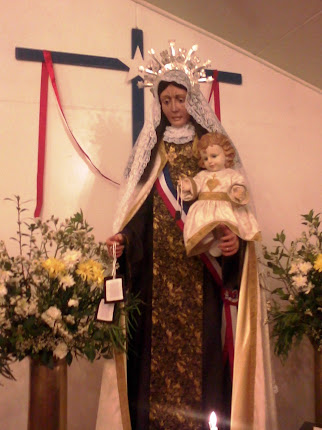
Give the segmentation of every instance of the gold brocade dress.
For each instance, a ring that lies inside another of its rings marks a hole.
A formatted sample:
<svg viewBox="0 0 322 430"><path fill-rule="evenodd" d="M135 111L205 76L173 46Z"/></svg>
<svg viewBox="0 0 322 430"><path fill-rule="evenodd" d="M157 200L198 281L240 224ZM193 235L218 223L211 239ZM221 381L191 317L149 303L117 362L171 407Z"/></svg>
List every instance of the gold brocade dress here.
<svg viewBox="0 0 322 430"><path fill-rule="evenodd" d="M202 428L201 402L202 390L202 341L203 305L202 289L203 277L203 264L198 257L187 257L183 240L183 234L170 214L159 194L155 190L153 209L153 275L152 298L152 334L151 357L150 402L150 430L181 430L190 429L197 430ZM180 176L184 173L188 175L195 175L200 169L195 158L192 153L192 143L188 143L179 145L165 142L165 146L168 157L168 165L171 178L175 188Z"/></svg>

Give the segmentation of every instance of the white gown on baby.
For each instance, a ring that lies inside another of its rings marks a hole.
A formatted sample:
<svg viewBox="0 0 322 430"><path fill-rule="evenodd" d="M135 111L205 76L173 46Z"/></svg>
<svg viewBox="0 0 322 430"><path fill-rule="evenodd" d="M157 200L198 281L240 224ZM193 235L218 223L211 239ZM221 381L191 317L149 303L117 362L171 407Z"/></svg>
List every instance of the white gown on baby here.
<svg viewBox="0 0 322 430"><path fill-rule="evenodd" d="M261 236L256 219L247 205L249 199L243 176L233 169L228 168L214 172L204 170L200 171L194 178L189 178L191 187L189 191L182 191L182 199L188 201L198 198L189 209L184 226L184 240L188 256L196 255L208 251L214 256L221 256L221 251L217 246L219 239L218 234L215 229L219 224L225 224L232 231L242 239L249 241L260 240Z"/></svg>

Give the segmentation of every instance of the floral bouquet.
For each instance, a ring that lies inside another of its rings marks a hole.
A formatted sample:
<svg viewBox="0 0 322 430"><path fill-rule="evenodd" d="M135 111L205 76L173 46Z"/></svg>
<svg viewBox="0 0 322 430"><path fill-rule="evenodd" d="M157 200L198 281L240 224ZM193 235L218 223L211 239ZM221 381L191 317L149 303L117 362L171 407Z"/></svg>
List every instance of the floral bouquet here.
<svg viewBox="0 0 322 430"><path fill-rule="evenodd" d="M101 357L111 358L114 348L124 350L131 316L138 310L138 299L128 294L126 302L115 307L113 323L99 322L96 318L96 313L103 294L104 277L111 274L112 262L107 253L107 246L102 243L96 243L91 228L84 219L82 210L63 222L52 216L49 220L33 219L30 223L22 219L25 209L16 195L18 223L17 237L11 239L16 240L19 250L18 256L10 256L3 241L0 241L0 374L9 378L14 378L10 369L10 363L15 360L21 360L28 356L39 361L46 366L53 367L55 360L65 358L69 365L74 356L82 356L92 361Z"/></svg>
<svg viewBox="0 0 322 430"><path fill-rule="evenodd" d="M316 350L322 351L322 234L320 230L320 214L315 214L312 209L308 214L302 215L306 229L299 238L293 241L287 246L284 230L272 240L278 243L273 252L264 247L264 257L267 261L267 265L269 269L269 276L282 282L282 286L275 288L271 293L273 299L268 301L268 321L272 327L272 336L275 342L275 353L285 359L295 340L298 344L304 335L307 335Z"/></svg>

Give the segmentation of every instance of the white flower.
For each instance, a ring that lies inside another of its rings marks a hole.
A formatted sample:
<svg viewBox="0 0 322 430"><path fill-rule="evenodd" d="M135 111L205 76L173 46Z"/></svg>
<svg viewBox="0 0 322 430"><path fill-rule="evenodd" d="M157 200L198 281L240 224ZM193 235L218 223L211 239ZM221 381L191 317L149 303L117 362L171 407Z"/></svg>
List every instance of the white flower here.
<svg viewBox="0 0 322 430"><path fill-rule="evenodd" d="M4 283L8 281L13 274L12 272L8 271L3 271L1 268L0 270L0 282L3 282Z"/></svg>
<svg viewBox="0 0 322 430"><path fill-rule="evenodd" d="M267 310L268 312L271 311L272 306L271 305L271 301L269 300L268 299L266 303L267 307Z"/></svg>
<svg viewBox="0 0 322 430"><path fill-rule="evenodd" d="M18 298L16 297L10 297L10 305L12 306L16 304L18 300Z"/></svg>
<svg viewBox="0 0 322 430"><path fill-rule="evenodd" d="M298 272L299 268L298 270L298 263L294 263L294 261L291 265L291 267L289 271L289 274L293 274Z"/></svg>
<svg viewBox="0 0 322 430"><path fill-rule="evenodd" d="M72 315L67 315L65 318L65 320L66 322L71 324L75 324L75 317Z"/></svg>
<svg viewBox="0 0 322 430"><path fill-rule="evenodd" d="M68 352L68 348L66 344L64 342L60 342L62 343L59 343L53 352L53 355L58 358L61 359L62 359L66 356Z"/></svg>
<svg viewBox="0 0 322 430"><path fill-rule="evenodd" d="M70 275L64 275L60 280L60 284L61 284L63 289L66 290L66 288L72 287L75 283L75 282L72 276Z"/></svg>
<svg viewBox="0 0 322 430"><path fill-rule="evenodd" d="M80 251L68 249L62 256L62 260L63 260L67 268L71 268L75 266L80 260L82 255Z"/></svg>
<svg viewBox="0 0 322 430"><path fill-rule="evenodd" d="M8 291L6 287L2 282L0 285L0 297L4 297L7 293Z"/></svg>
<svg viewBox="0 0 322 430"><path fill-rule="evenodd" d="M61 319L61 312L57 307L53 306L52 306L46 310L41 316L41 317L49 326L53 328L55 324L55 322Z"/></svg>
<svg viewBox="0 0 322 430"><path fill-rule="evenodd" d="M31 299L29 303L28 309L28 313L29 315L33 315L37 313L38 309L38 302L36 300L32 299Z"/></svg>
<svg viewBox="0 0 322 430"><path fill-rule="evenodd" d="M73 337L71 333L69 333L69 331L64 328L60 322L56 322L58 323L55 325L54 331L62 336L65 340L69 341L69 342L73 340Z"/></svg>
<svg viewBox="0 0 322 430"><path fill-rule="evenodd" d="M312 267L312 264L309 262L304 262L300 263L298 267L299 267L300 272L303 274L307 274Z"/></svg>
<svg viewBox="0 0 322 430"><path fill-rule="evenodd" d="M294 302L294 296L291 294L290 294L288 299L291 303Z"/></svg>
<svg viewBox="0 0 322 430"><path fill-rule="evenodd" d="M61 312L56 306L52 306L48 308L46 312L49 317L55 320L57 320L61 319Z"/></svg>
<svg viewBox="0 0 322 430"><path fill-rule="evenodd" d="M29 305L27 299L23 297L23 298L18 299L15 307L14 310L17 315L24 317L26 317L28 314Z"/></svg>
<svg viewBox="0 0 322 430"><path fill-rule="evenodd" d="M33 315L37 313L38 308L38 304L36 300L31 299L30 302L24 297L17 299L16 303L15 310L14 308L16 314L23 317L27 317L29 315Z"/></svg>
<svg viewBox="0 0 322 430"><path fill-rule="evenodd" d="M306 286L307 282L307 277L303 275L295 275L297 276L293 276L292 281L293 283L298 289L300 291Z"/></svg>
<svg viewBox="0 0 322 430"><path fill-rule="evenodd" d="M12 326L11 322L9 322L11 321L7 319L4 323L4 327L6 330L10 330Z"/></svg>
<svg viewBox="0 0 322 430"><path fill-rule="evenodd" d="M77 307L79 304L79 300L77 299L70 299L68 302L68 306L71 307Z"/></svg>
<svg viewBox="0 0 322 430"><path fill-rule="evenodd" d="M313 316L312 311L309 309L308 308L305 312L305 315L312 316Z"/></svg>

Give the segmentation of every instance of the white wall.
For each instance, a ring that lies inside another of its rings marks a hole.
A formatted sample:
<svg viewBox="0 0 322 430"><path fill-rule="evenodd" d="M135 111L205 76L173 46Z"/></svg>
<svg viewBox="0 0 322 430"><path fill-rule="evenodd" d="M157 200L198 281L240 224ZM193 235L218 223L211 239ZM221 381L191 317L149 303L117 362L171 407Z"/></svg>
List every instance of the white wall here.
<svg viewBox="0 0 322 430"><path fill-rule="evenodd" d="M320 94L242 53L194 29L185 26L129 0L71 0L67 2L43 0L0 0L1 13L0 66L0 238L7 242L16 230L14 207L2 199L17 193L25 200L31 199L30 210L34 210L36 193L37 145L40 77L41 64L15 60L15 46L114 57L131 57L131 28L137 27L143 30L145 55L151 46L158 52L167 47L168 39L176 39L177 45L188 48L195 43L199 44L199 54L202 59L210 58L213 67L220 70L241 73L243 77L243 86L221 84L222 123L238 148L249 178L265 243L270 244L275 232L285 228L289 238L301 232L300 215L312 209L320 210L321 186L321 137L319 117L321 109ZM131 146L131 89L126 80L126 73L70 66L56 65L55 70L63 106L70 125L82 146L105 174L119 181ZM117 196L117 188L91 171L75 149L63 126L51 91L50 90L48 119L45 185L44 217L54 214L64 218L82 208L88 221L94 226L96 237L102 241L109 235ZM275 358L276 378L280 391L277 395L280 429L287 430L299 428L303 422L313 420L313 404L312 353L309 345L304 343L300 350L293 352L284 369ZM102 362L91 365L81 361L69 368L69 430L94 430ZM14 366L18 382L4 382L0 390L0 428L8 430L27 429L28 363L25 361ZM149 105L150 95L147 91L145 105ZM15 252L12 242L9 249Z"/></svg>

